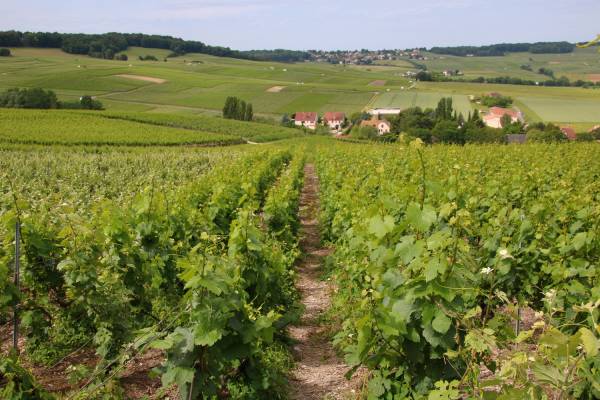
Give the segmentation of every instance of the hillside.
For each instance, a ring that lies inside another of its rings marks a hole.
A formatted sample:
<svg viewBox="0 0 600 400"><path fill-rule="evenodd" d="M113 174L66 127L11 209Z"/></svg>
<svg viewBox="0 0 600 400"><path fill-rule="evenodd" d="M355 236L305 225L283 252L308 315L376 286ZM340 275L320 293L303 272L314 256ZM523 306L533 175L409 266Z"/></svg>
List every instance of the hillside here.
<svg viewBox="0 0 600 400"><path fill-rule="evenodd" d="M551 88L526 86L423 82L413 83L402 75L411 69L406 61L387 62L399 65L337 65L307 62L293 64L243 60L198 54L190 54L161 61L138 61L138 55L164 56L164 50L131 48L126 51L132 57L127 61L105 60L69 54L53 49L12 48L13 57L0 58L0 89L15 87L41 87L54 90L62 100L76 99L83 94L96 95L110 111L125 111L200 114L219 114L227 97L234 95L252 103L257 115L279 120L284 113L290 114L300 111L342 111L348 114L372 107L433 107L441 97L452 96L459 110L467 114L472 108L467 96L495 91L512 96L530 121L544 120L586 128L600 122L600 115L595 110L600 101L600 90L576 88ZM437 56L425 62L432 71L454 68L464 70L466 77L513 75L533 78L541 75L519 69L522 62L530 60L533 68L544 66L553 69L557 75L592 78L600 65L600 57L591 50L577 50L573 54L550 55L513 54L503 57L467 57Z"/></svg>

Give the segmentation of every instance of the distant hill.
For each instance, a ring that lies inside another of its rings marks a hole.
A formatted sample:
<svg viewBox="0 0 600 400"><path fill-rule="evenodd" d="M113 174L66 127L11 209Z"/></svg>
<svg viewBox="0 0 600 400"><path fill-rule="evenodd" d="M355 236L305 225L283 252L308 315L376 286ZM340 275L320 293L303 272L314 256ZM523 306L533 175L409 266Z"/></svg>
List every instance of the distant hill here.
<svg viewBox="0 0 600 400"><path fill-rule="evenodd" d="M503 56L508 53L517 52L527 52L535 54L553 54L572 53L577 45L566 42L538 42L536 43L508 43L480 46L467 46L445 47L432 47L429 51L433 53L439 54L459 56Z"/></svg>
<svg viewBox="0 0 600 400"><path fill-rule="evenodd" d="M11 30L13 31L0 31L0 47L23 47L46 48L59 48L68 53L87 55L97 58L112 59L130 47L161 49L170 51L168 56L179 56L188 53L197 53L223 57L227 57L252 60L288 62L303 61L311 57L307 52L278 49L273 50L239 51L230 49L229 47L211 46L199 41L191 41L169 36L121 33L89 34L69 34L53 32L23 32Z"/></svg>

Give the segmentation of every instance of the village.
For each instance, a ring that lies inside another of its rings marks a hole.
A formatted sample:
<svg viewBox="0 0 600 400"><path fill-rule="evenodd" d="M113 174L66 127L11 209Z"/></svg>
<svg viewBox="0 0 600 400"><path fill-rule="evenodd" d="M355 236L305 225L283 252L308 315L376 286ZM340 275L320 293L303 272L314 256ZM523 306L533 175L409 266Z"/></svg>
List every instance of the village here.
<svg viewBox="0 0 600 400"><path fill-rule="evenodd" d="M292 115L293 126L311 131L316 131L322 127L331 134L339 138L349 136L353 128L369 128L379 137L384 137L392 133L392 122L394 118L398 118L404 110L400 108L373 108L361 113L359 118L349 118L344 112L334 111L327 111L321 116L316 112L298 112ZM486 109L475 108L474 112L481 120L484 126L501 131L508 125L516 124L524 130L529 127L524 115L518 108L513 108L508 106L511 101L506 102L506 98L495 92L479 96L468 96L471 102L478 105L490 104ZM519 144L527 143L527 135L523 133L506 132L506 143ZM567 141L577 141L577 134L574 128L570 126L559 126L560 131ZM592 133L600 130L600 126L595 126L587 132ZM507 104L505 107L495 104Z"/></svg>

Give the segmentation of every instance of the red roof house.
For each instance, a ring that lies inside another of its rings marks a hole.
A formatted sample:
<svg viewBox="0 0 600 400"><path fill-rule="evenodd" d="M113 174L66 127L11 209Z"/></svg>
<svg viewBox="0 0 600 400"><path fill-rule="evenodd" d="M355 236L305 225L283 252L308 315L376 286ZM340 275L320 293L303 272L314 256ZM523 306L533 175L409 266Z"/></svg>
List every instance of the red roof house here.
<svg viewBox="0 0 600 400"><path fill-rule="evenodd" d="M295 114L294 122L296 126L302 126L312 130L316 130L318 119L318 114L314 112L299 112Z"/></svg>
<svg viewBox="0 0 600 400"><path fill-rule="evenodd" d="M576 132L575 132L574 128L570 127L562 127L560 128L563 133L568 139L568 140L572 141L576 140L577 136Z"/></svg>

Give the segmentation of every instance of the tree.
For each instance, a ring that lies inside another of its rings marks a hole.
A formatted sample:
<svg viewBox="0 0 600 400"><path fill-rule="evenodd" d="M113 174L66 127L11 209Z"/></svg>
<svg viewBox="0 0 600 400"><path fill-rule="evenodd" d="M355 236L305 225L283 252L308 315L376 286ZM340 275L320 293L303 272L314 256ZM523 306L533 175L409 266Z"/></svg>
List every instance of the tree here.
<svg viewBox="0 0 600 400"><path fill-rule="evenodd" d="M92 98L91 96L86 95L81 97L80 101L80 105L82 109L97 110L102 110L103 106L101 102Z"/></svg>
<svg viewBox="0 0 600 400"><path fill-rule="evenodd" d="M17 89L10 89L0 95L0 107L15 108L42 109L51 109L58 108L59 104L55 93L49 90L47 91L39 88L25 89Z"/></svg>
<svg viewBox="0 0 600 400"><path fill-rule="evenodd" d="M223 109L223 117L226 119L234 119L244 121L252 121L254 117L252 104L246 102L235 97L227 97Z"/></svg>
<svg viewBox="0 0 600 400"><path fill-rule="evenodd" d="M6 48L0 48L0 56L3 57L7 57L11 56L11 52L10 49Z"/></svg>
<svg viewBox="0 0 600 400"><path fill-rule="evenodd" d="M433 129L432 133L439 141L444 143L459 144L464 144L465 140L465 135L463 131L457 126L457 122L455 121L442 120L437 123Z"/></svg>
<svg viewBox="0 0 600 400"><path fill-rule="evenodd" d="M511 125L512 123L512 117L510 116L511 115L505 114L501 117L500 122L500 124L502 128L505 128Z"/></svg>
<svg viewBox="0 0 600 400"><path fill-rule="evenodd" d="M251 103L248 103L246 107L245 117L244 120L248 121L252 121L254 116L253 115L253 107Z"/></svg>
<svg viewBox="0 0 600 400"><path fill-rule="evenodd" d="M456 118L453 118L453 99L450 97L446 98L443 98L439 100L435 113L437 121L444 120L456 120Z"/></svg>

